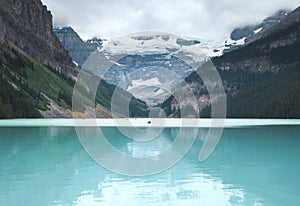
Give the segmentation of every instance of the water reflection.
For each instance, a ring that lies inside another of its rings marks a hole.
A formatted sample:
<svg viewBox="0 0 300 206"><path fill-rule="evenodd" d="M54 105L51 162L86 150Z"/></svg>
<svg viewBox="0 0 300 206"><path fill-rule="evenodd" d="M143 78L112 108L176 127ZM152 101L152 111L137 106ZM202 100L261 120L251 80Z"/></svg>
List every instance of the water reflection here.
<svg viewBox="0 0 300 206"><path fill-rule="evenodd" d="M0 149L0 205L74 205L78 206L105 205L226 205L300 205L299 183L300 179L300 140L299 135L300 127L263 127L232 129L226 129L218 146L210 158L204 162L198 162L197 158L203 143L203 138L208 131L202 128L198 133L198 137L192 148L183 160L171 169L158 175L141 178L135 178L118 175L110 172L100 167L86 154L76 136L74 129L70 128L0 128ZM114 128L109 128L104 132L111 133L110 144L126 153L138 156L151 155L170 146L179 129L166 129L162 134L151 142L146 142L138 144L130 139L118 136ZM185 135L195 131L189 130Z"/></svg>
<svg viewBox="0 0 300 206"><path fill-rule="evenodd" d="M111 174L106 174L104 181L100 181L97 188L91 191L87 194L83 194L78 197L75 205L79 206L82 205L231 205L232 199L236 203L240 202L243 203L244 193L242 188L233 188L229 185L224 185L220 179L211 176L203 173L194 173L193 175L185 177L184 178L170 171L161 175L146 179L144 178L127 179ZM182 165L186 169L190 165Z"/></svg>

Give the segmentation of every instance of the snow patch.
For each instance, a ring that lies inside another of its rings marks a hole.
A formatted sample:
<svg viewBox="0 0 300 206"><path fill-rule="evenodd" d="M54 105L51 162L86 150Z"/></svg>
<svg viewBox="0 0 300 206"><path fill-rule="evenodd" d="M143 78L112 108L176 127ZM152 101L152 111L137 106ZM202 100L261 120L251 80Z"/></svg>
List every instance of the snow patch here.
<svg viewBox="0 0 300 206"><path fill-rule="evenodd" d="M75 61L72 62L74 63L76 67L78 67L78 63Z"/></svg>
<svg viewBox="0 0 300 206"><path fill-rule="evenodd" d="M260 32L263 28L261 26L260 28L255 30L254 33L256 34Z"/></svg>
<svg viewBox="0 0 300 206"><path fill-rule="evenodd" d="M101 51L107 55L136 55L167 54L174 55L185 54L190 57L195 61L202 61L204 60L203 56L207 54L201 50L201 41L197 40L186 39L170 34L158 32L147 32L145 33L139 33L126 36L119 38L118 39L104 44Z"/></svg>
<svg viewBox="0 0 300 206"><path fill-rule="evenodd" d="M138 87L143 86L157 86L162 85L162 84L157 77L156 77L149 79L145 80L141 79L136 80L132 80L132 86L129 86L127 90L128 91L130 91Z"/></svg>
<svg viewBox="0 0 300 206"><path fill-rule="evenodd" d="M226 42L226 44L229 45L241 45L245 44L246 37L243 38L238 40L232 40L230 37Z"/></svg>

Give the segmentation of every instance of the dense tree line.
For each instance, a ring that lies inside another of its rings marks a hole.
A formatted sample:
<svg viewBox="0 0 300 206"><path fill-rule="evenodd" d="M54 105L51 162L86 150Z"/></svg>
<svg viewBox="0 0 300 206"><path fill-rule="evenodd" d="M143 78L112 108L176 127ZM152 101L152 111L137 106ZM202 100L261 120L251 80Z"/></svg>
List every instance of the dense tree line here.
<svg viewBox="0 0 300 206"><path fill-rule="evenodd" d="M251 117L264 118L300 118L300 43L300 21L282 30L275 31L269 35L241 49L228 54L223 57L214 60L217 65L223 62L229 62L234 63L243 59L250 59L259 56L264 56L269 61L269 65L279 68L279 72L250 72L243 68L235 68L234 71L220 71L221 79L236 85L237 93L228 93L227 102L227 116L243 118ZM278 46L271 47L272 43ZM292 43L286 43L291 40L292 36ZM280 45L281 41L285 44Z"/></svg>
<svg viewBox="0 0 300 206"><path fill-rule="evenodd" d="M1 52L0 59L0 76L1 80L0 87L0 118L28 118L41 117L39 110L47 109L48 102L42 94L41 88L36 87L32 81L37 81L31 79L39 79L39 77L31 78L28 74L28 72L35 74L37 70L41 68L41 65L38 66L38 63L21 53L15 49L10 47L7 45L0 45ZM51 81L51 77L49 77L49 82Z"/></svg>
<svg viewBox="0 0 300 206"><path fill-rule="evenodd" d="M0 118L28 118L41 117L41 116L38 110L36 109L35 104L32 98L27 94L21 90L18 90L13 87L6 79L2 77L0 83Z"/></svg>
<svg viewBox="0 0 300 206"><path fill-rule="evenodd" d="M236 94L232 94L228 95L227 102L228 109L227 116L230 117L237 117L244 118L248 117L267 118L300 118L300 65L298 64L296 65L284 70L280 70L278 74L273 74L269 73L269 78L260 78L258 74L257 77L252 79L252 85L242 87Z"/></svg>
<svg viewBox="0 0 300 206"><path fill-rule="evenodd" d="M129 101L129 116L132 117L146 117L148 114L148 107L146 103L134 97L124 90L120 89L118 89L118 97L121 102L125 102ZM111 101L114 93L116 89L116 86L108 83L105 81L101 80L101 81L97 90L96 97L96 102L100 104L105 106L106 108L111 109ZM131 98L130 100L128 99Z"/></svg>

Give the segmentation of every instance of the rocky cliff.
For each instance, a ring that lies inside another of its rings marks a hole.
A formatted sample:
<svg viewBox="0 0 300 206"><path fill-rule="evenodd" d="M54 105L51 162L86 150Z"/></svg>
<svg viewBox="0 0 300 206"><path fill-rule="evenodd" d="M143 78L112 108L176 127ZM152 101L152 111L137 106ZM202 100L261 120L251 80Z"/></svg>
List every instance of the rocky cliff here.
<svg viewBox="0 0 300 206"><path fill-rule="evenodd" d="M240 48L246 44L256 40L260 38L269 30L273 27L274 27L281 22L281 20L285 18L291 11L289 10L280 10L273 15L265 19L260 23L256 25L250 25L239 28L234 29L231 33L230 36L230 40L225 42L226 49L225 47L224 52L224 53L228 53L229 52L237 49ZM235 44L238 42L244 42L241 44Z"/></svg>
<svg viewBox="0 0 300 206"><path fill-rule="evenodd" d="M47 7L42 4L40 0L1 0L0 9L0 43L8 45L21 50L42 64L68 74L73 72L74 65L68 52L63 47L53 31L52 20L52 15L47 9Z"/></svg>
<svg viewBox="0 0 300 206"><path fill-rule="evenodd" d="M236 70L238 69L242 69L256 73L268 71L273 72L277 72L282 69L289 65L294 64L300 61L299 56L297 53L300 42L300 7L299 7L288 15L277 24L275 26L268 29L261 35L253 39L247 44L243 47L238 50L233 51L222 56L223 57L214 58L214 62L217 66L223 70L232 69Z"/></svg>
<svg viewBox="0 0 300 206"><path fill-rule="evenodd" d="M102 46L102 40L100 39L94 38L90 40L86 41L83 41L77 33L70 27L65 27L63 28L56 28L55 27L54 32L57 36L61 42L64 47L65 48L69 51L71 55L73 60L81 67L89 56L94 52L97 48Z"/></svg>

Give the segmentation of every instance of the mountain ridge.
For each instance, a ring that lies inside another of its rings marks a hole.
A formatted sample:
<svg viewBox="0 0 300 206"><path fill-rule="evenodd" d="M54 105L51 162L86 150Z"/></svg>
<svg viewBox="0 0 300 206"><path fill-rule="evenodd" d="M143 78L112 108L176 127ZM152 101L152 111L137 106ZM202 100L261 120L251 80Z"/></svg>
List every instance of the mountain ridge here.
<svg viewBox="0 0 300 206"><path fill-rule="evenodd" d="M260 38L263 34L278 23L287 15L292 11L287 9L283 9L278 11L272 15L266 18L259 23L253 25L249 25L234 29L229 35L228 37L221 41L217 41L207 40L199 38L183 37L185 39L198 42L201 49L203 53L210 57L220 56L226 53L241 47L246 44L251 42L253 38L254 39ZM83 62L78 56L76 53L80 50L84 51L87 44L92 40L83 41L72 27L64 27L60 28L53 29L67 50L68 49L71 53L71 55L76 56L75 60L80 59L79 61ZM78 44L86 44L85 46L69 46L66 44L72 44L72 40L70 40L65 43L65 39L63 38L62 34L65 29L67 29L69 34L78 36L77 38ZM100 48L103 42L102 40ZM84 56L88 56L85 53Z"/></svg>
<svg viewBox="0 0 300 206"><path fill-rule="evenodd" d="M42 3L40 0L2 0L0 7L0 76L1 80L0 95L0 118L27 118L48 117L55 118L72 116L72 102L73 88L76 80L77 70L68 51L66 51L54 33L52 26L52 15ZM105 117L110 116L106 110L109 106L110 100L109 96L114 88L108 84L104 82L105 90L99 90L97 93L97 104L92 105L98 108L96 114L100 117ZM85 110L80 117L87 117L91 114L85 112L91 108L84 108ZM100 104L106 105L104 107Z"/></svg>
<svg viewBox="0 0 300 206"><path fill-rule="evenodd" d="M3 0L0 5L0 27L2 28L0 33L0 43L9 45L21 49L33 58L43 64L66 74L74 74L74 66L68 52L63 47L54 33L52 29L52 16L50 11L48 11L46 6L42 4L40 0Z"/></svg>
<svg viewBox="0 0 300 206"><path fill-rule="evenodd" d="M266 32L271 28L275 26L291 12L291 11L286 9L284 10L280 10L278 11L274 14L266 18L260 23L252 25L249 25L234 29L231 33L229 38L225 42L225 47L222 54L232 51L241 47L255 40L256 39L258 39Z"/></svg>
<svg viewBox="0 0 300 206"><path fill-rule="evenodd" d="M63 27L61 28L54 28L54 32L64 47L66 49L70 52L70 56L71 55L74 62L80 67L82 67L82 66L87 59L97 48L101 48L104 41L98 38L93 38L86 41L83 41L80 36L76 33L72 27Z"/></svg>

